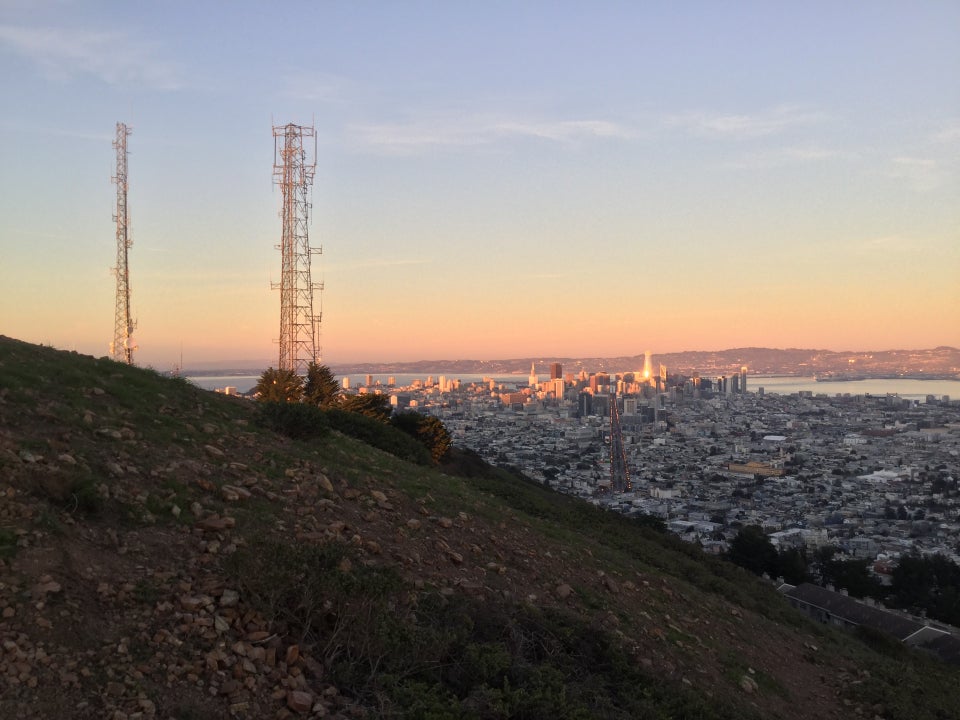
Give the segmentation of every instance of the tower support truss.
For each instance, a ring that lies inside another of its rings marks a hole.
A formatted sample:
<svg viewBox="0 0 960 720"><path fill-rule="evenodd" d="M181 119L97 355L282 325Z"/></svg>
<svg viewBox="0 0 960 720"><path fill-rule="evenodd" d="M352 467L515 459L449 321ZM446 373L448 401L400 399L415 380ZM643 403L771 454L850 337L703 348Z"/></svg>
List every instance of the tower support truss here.
<svg viewBox="0 0 960 720"><path fill-rule="evenodd" d="M131 296L128 259L132 241L130 236L127 201L128 187L127 164L127 138L132 132L124 123L118 122L116 126L116 135L112 145L116 151L116 171L112 181L116 184L117 190L115 213L113 218L116 224L116 264L113 270L116 281L116 290L114 336L111 345L111 355L114 360L128 364L133 364L133 353L136 348L133 338L135 323L132 318L130 300Z"/></svg>
<svg viewBox="0 0 960 720"><path fill-rule="evenodd" d="M630 477L623 438L620 415L615 392L610 392L610 468L611 478L610 487L612 492L628 492L632 490L632 483Z"/></svg>
<svg viewBox="0 0 960 720"><path fill-rule="evenodd" d="M308 230L311 205L310 193L316 166L316 137L314 128L290 124L273 127L274 145L274 181L281 188L282 204L280 215L282 222L282 233L279 247L282 261L280 282L273 284L274 289L280 289L281 301L278 368L305 376L309 364L320 360L319 332L322 312L315 311L314 292L322 292L322 283L311 281L311 255L320 253L320 248L310 248ZM312 157L308 156L304 140L313 142Z"/></svg>

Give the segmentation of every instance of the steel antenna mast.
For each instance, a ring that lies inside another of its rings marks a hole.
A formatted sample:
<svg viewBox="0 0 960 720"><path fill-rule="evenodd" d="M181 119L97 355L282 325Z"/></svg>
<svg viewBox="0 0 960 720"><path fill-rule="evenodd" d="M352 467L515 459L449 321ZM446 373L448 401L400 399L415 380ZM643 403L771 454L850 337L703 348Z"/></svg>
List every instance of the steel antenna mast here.
<svg viewBox="0 0 960 720"><path fill-rule="evenodd" d="M308 232L309 216L311 208L310 193L316 166L316 137L314 128L289 124L273 127L275 146L273 174L275 182L282 190L282 204L280 214L282 221L282 233L280 245L282 262L280 282L272 285L281 292L281 306L278 369L292 371L304 377L310 363L320 361L319 335L322 313L314 311L314 291L323 291L322 282L313 282L311 276L311 257L321 252L320 248L310 248ZM313 157L309 161L304 144L304 138L313 139Z"/></svg>
<svg viewBox="0 0 960 720"><path fill-rule="evenodd" d="M133 338L134 322L131 315L130 299L131 295L128 260L129 250L133 245L129 230L127 199L128 188L127 169L127 138L132 132L124 123L118 122L116 126L116 135L113 145L116 151L116 173L112 180L117 186L117 193L114 220L116 224L116 264L113 269L116 280L116 289L114 337L111 347L111 355L114 360L128 364L133 364L133 353L136 348Z"/></svg>

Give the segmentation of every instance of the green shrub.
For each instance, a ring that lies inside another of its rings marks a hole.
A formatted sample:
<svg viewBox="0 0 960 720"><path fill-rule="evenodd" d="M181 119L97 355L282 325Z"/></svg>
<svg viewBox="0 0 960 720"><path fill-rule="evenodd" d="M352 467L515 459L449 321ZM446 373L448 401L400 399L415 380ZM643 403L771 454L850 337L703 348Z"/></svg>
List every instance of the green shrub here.
<svg viewBox="0 0 960 720"><path fill-rule="evenodd" d="M854 635L875 651L886 656L894 658L902 658L908 651L905 645L892 636L874 628L860 625L854 629Z"/></svg>
<svg viewBox="0 0 960 720"><path fill-rule="evenodd" d="M245 600L272 619L273 629L301 643L329 669L330 678L343 693L363 702L376 702L385 713L396 717L445 718L515 717L560 719L670 717L745 717L732 708L646 674L630 658L620 640L567 611L517 606L459 596L445 598L433 590L415 596L395 571L362 564L345 545L297 546L274 539L250 544L230 558L230 570Z"/></svg>
<svg viewBox="0 0 960 720"><path fill-rule="evenodd" d="M434 461L439 462L446 455L451 444L451 436L441 421L435 417L414 412L396 413L390 420L391 425L411 436L426 447Z"/></svg>
<svg viewBox="0 0 960 720"><path fill-rule="evenodd" d="M6 528L0 528L0 558L11 558L16 553L17 547L17 538L16 534L13 530Z"/></svg>
<svg viewBox="0 0 960 720"><path fill-rule="evenodd" d="M290 402L263 402L259 404L256 420L259 425L294 439L303 440L318 438L328 434L330 427L326 414L317 407L302 403Z"/></svg>
<svg viewBox="0 0 960 720"><path fill-rule="evenodd" d="M262 402L280 402L295 403L300 401L303 396L303 379L292 370L276 369L270 367L262 373L254 389L255 396Z"/></svg>
<svg viewBox="0 0 960 720"><path fill-rule="evenodd" d="M430 464L430 454L424 446L411 436L379 420L358 413L345 411L340 409L329 409L324 412L330 427L407 461L423 465Z"/></svg>
<svg viewBox="0 0 960 720"><path fill-rule="evenodd" d="M410 635L414 627L406 618L404 584L394 569L366 566L357 559L351 560L347 546L335 543L324 545L291 545L284 541L267 540L251 544L231 557L227 566L246 601L270 619L274 630L294 638L331 668L331 676L338 686L359 695L369 695L379 673L393 670L407 675L412 664L422 662L420 644Z"/></svg>
<svg viewBox="0 0 960 720"><path fill-rule="evenodd" d="M88 516L98 516L104 511L105 501L98 491L94 481L90 478L79 478L70 485L70 495L67 501L67 510L76 510Z"/></svg>

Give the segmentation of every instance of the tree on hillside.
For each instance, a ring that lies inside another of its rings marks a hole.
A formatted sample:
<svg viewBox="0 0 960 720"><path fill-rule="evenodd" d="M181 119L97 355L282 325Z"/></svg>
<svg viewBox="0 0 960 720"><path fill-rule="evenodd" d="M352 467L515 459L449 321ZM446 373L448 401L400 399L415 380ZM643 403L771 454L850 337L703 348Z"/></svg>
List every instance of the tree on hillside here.
<svg viewBox="0 0 960 720"><path fill-rule="evenodd" d="M321 407L328 407L337 403L340 398L340 386L331 370L328 366L312 362L308 366L303 396L304 402Z"/></svg>
<svg viewBox="0 0 960 720"><path fill-rule="evenodd" d="M795 548L789 548L778 553L778 576L783 578L785 582L789 583L793 585L798 585L809 580L808 565L805 554L802 550Z"/></svg>
<svg viewBox="0 0 960 720"><path fill-rule="evenodd" d="M434 461L439 462L447 452L451 444L451 438L446 428L438 418L414 412L405 412L394 415L391 419L391 424L406 433L414 437L428 448Z"/></svg>
<svg viewBox="0 0 960 720"><path fill-rule="evenodd" d="M738 534L731 543L727 556L733 562L758 575L766 573L776 577L778 570L778 552L760 526L752 525L742 528Z"/></svg>
<svg viewBox="0 0 960 720"><path fill-rule="evenodd" d="M277 370L270 367L261 375L254 389L257 399L264 402L299 402L303 395L303 380L293 370Z"/></svg>
<svg viewBox="0 0 960 720"><path fill-rule="evenodd" d="M870 572L870 560L837 560L831 559L823 564L819 570L824 583L833 585L838 591L842 589L847 590L850 596L861 598L868 597L883 599L883 588L878 578Z"/></svg>
<svg viewBox="0 0 960 720"><path fill-rule="evenodd" d="M954 625L960 624L960 567L948 558L940 554L928 558L913 554L902 556L898 565L892 573L892 598L895 605L916 612L924 611L929 616Z"/></svg>
<svg viewBox="0 0 960 720"><path fill-rule="evenodd" d="M378 420L385 423L389 420L392 410L389 396L380 394L366 393L355 395L346 394L340 396L340 400L336 407L348 412L361 414Z"/></svg>

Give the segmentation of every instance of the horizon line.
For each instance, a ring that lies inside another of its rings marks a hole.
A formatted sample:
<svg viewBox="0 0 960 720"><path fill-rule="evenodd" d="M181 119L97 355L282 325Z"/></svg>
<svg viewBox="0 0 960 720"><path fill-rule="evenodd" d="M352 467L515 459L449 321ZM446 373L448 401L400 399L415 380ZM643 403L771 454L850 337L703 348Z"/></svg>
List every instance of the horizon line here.
<svg viewBox="0 0 960 720"><path fill-rule="evenodd" d="M487 359L465 357L461 358L443 358L408 360L348 360L319 363L332 368L375 366L396 366L433 364L439 367L457 363L473 363L480 364L534 362L556 362L611 361L644 358L646 351L630 355L588 356L556 356L546 355L506 357ZM694 354L716 354L749 351L827 353L838 355L860 355L880 353L948 351L960 353L960 349L946 344L931 347L874 349L862 350L816 348L747 346L719 349L685 350L665 352L650 351L651 357ZM261 370L276 366L270 361L246 359L229 361L214 360L197 362L193 368L180 368L180 372L198 371L209 372L213 370Z"/></svg>

